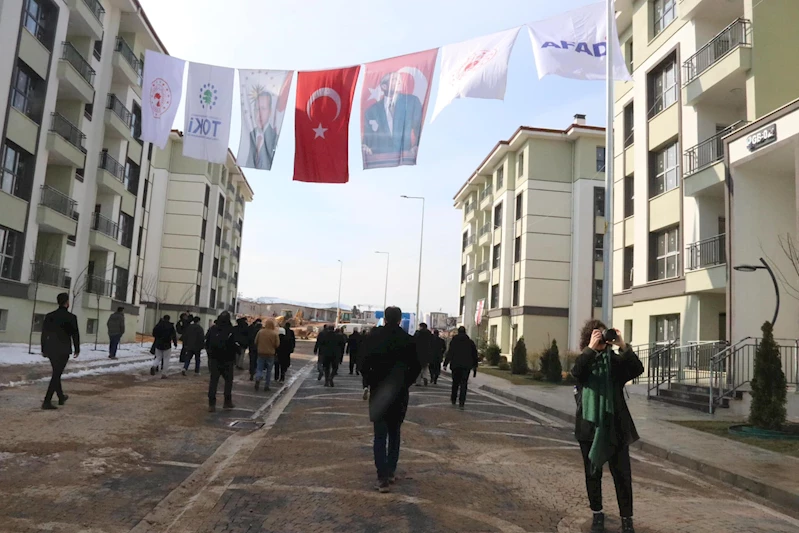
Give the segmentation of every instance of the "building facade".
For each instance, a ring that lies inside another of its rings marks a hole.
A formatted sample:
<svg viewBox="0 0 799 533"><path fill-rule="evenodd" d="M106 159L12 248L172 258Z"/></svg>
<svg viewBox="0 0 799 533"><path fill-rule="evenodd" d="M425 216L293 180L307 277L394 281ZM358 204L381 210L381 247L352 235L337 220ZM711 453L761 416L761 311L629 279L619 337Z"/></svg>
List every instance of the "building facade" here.
<svg viewBox="0 0 799 533"><path fill-rule="evenodd" d="M778 235L795 232L795 188L791 180L744 180L734 189L738 202L731 203L733 184L725 158L725 143L752 131L748 124L799 97L799 63L792 51L799 43L791 22L799 17L799 3L788 0L615 0L621 47L634 81L616 84L615 125L613 325L623 331L627 341L637 345L675 342L736 341L747 336L756 336L761 324L772 316L760 308L773 306L773 297L768 295L770 280L749 274L739 286L749 291L749 299L740 294L736 300L748 310L730 307L730 282L740 275L733 271L734 262L757 263L760 256L773 258L781 268L789 268L780 249ZM791 209L791 215L774 225L769 221L783 211L769 207L771 201ZM795 339L794 322L777 324L777 334ZM750 158L738 153L734 165ZM794 162L784 164L793 176Z"/></svg>
<svg viewBox="0 0 799 533"><path fill-rule="evenodd" d="M528 347L535 349L556 340L563 346L576 347L579 329L586 319L601 315L603 266L605 153L604 128L587 126L583 115L576 115L574 123L564 130L520 127L509 140L499 142L455 196L455 207L463 211L462 252L460 298L460 321L474 339L480 337L499 345L503 354L510 355L516 340L523 335ZM476 325L476 310L482 305L481 325Z"/></svg>

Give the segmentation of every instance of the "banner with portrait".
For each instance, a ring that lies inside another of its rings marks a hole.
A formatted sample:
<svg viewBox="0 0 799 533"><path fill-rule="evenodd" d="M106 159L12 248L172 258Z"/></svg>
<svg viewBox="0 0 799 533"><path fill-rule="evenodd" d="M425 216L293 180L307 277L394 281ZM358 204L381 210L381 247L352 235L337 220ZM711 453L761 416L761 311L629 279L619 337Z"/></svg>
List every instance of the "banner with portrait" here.
<svg viewBox="0 0 799 533"><path fill-rule="evenodd" d="M239 70L241 105L241 134L237 160L241 167L265 170L271 170L287 104L293 75L293 71L273 70Z"/></svg>

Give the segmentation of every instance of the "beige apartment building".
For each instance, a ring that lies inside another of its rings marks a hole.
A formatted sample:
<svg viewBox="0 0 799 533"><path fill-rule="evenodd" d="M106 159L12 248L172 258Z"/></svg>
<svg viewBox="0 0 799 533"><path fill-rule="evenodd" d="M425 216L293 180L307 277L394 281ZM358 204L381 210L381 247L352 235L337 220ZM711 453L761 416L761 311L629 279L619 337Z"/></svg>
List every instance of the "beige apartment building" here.
<svg viewBox="0 0 799 533"><path fill-rule="evenodd" d="M770 125L769 113L778 109L781 117L796 107L782 107L799 97L799 35L794 26L799 17L799 1L785 0L615 0L621 46L634 81L616 84L615 127L613 325L623 330L627 341L637 345L675 342L732 341L758 336L761 324L772 317L775 297L767 274L739 273L732 268L742 263L757 264L760 257L767 258L786 273L794 272L780 248L778 235L796 234L796 190L797 140L784 125L778 142L755 155L747 148L748 136ZM795 338L799 304L783 297L782 317L775 327L777 337Z"/></svg>
<svg viewBox="0 0 799 533"><path fill-rule="evenodd" d="M604 128L585 125L585 115L575 115L575 121L565 130L520 127L509 140L499 142L455 195L455 207L463 211L462 252L459 321L473 338L483 338L499 345L502 353L509 356L517 339L523 335L530 351L542 348L555 338L562 347L576 348L579 330L586 319L601 316L603 275L605 132ZM476 324L476 311L482 301L483 309L480 326Z"/></svg>

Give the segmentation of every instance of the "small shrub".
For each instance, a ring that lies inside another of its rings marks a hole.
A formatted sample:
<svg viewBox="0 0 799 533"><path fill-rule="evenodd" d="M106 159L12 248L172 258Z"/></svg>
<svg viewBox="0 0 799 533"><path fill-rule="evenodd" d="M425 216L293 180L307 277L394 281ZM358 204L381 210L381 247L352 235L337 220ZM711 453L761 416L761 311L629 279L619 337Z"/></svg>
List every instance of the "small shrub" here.
<svg viewBox="0 0 799 533"><path fill-rule="evenodd" d="M543 381L544 377L544 375L541 371L537 370L533 370L531 374L532 379L536 381Z"/></svg>
<svg viewBox="0 0 799 533"><path fill-rule="evenodd" d="M513 351L512 368L512 373L518 375L526 375L529 371L527 356L527 349L523 337L519 339Z"/></svg>
<svg viewBox="0 0 799 533"><path fill-rule="evenodd" d="M500 347L495 344L489 344L486 350L485 357L489 365L494 366L499 365L501 359L501 354Z"/></svg>
<svg viewBox="0 0 799 533"><path fill-rule="evenodd" d="M476 343L478 352L478 360L482 360L486 358L486 351L488 347L488 342L482 337L477 339Z"/></svg>
<svg viewBox="0 0 799 533"><path fill-rule="evenodd" d="M773 430L779 430L786 421L786 403L787 399L786 380L781 363L779 347L774 341L771 323L767 322L762 325L763 337L756 351L754 366L754 376L751 382L752 392L752 399L749 420L752 425L759 428Z"/></svg>
<svg viewBox="0 0 799 533"><path fill-rule="evenodd" d="M581 355L579 352L570 351L566 351L561 357L562 367L564 371L570 372L576 362L577 358Z"/></svg>
<svg viewBox="0 0 799 533"><path fill-rule="evenodd" d="M509 371L511 368L507 361L501 361L498 366L498 369L504 371Z"/></svg>
<svg viewBox="0 0 799 533"><path fill-rule="evenodd" d="M556 340L553 340L551 345L542 355L540 359L541 371L547 381L554 383L560 383L562 380L562 367L559 356L559 352Z"/></svg>

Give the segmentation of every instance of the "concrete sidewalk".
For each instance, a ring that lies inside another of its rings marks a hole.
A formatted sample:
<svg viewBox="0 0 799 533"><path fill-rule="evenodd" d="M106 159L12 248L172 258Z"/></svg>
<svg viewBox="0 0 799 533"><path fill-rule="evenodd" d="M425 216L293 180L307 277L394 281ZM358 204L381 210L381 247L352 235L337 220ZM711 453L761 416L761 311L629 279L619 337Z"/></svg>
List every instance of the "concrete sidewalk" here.
<svg viewBox="0 0 799 533"><path fill-rule="evenodd" d="M627 402L642 440L633 447L691 469L757 495L796 513L799 508L799 459L684 427L670 422L674 420L741 420L728 414L707 415L699 412L649 401L644 395L631 394ZM470 385L570 422L575 420L575 404L573 387L549 385L515 385L505 379L480 373L474 378L470 377Z"/></svg>

